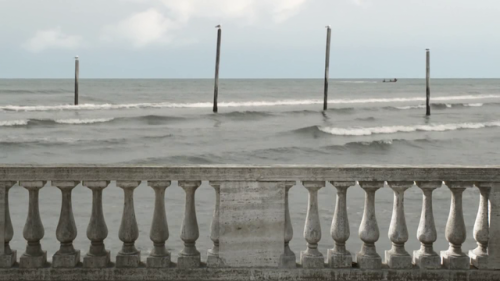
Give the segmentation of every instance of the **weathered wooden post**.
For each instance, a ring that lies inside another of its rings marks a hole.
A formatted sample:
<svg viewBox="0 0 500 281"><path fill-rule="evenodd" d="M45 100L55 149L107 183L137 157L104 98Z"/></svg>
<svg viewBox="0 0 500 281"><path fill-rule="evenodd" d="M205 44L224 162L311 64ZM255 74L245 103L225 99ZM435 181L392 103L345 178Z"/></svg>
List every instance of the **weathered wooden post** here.
<svg viewBox="0 0 500 281"><path fill-rule="evenodd" d="M213 112L216 113L218 112L217 102L218 96L218 90L219 70L220 55L221 35L221 25L217 25L216 28L218 28L217 38L217 42L216 61L215 76L214 95Z"/></svg>
<svg viewBox="0 0 500 281"><path fill-rule="evenodd" d="M326 48L325 65L325 69L324 88L324 101L323 110L327 110L328 98L328 83L330 54L330 50L331 32L331 28L328 24L328 26L326 26L327 30Z"/></svg>
<svg viewBox="0 0 500 281"><path fill-rule="evenodd" d="M79 78L79 57L77 56L75 56L75 82L74 99L74 105L78 105L78 96Z"/></svg>
<svg viewBox="0 0 500 281"><path fill-rule="evenodd" d="M431 115L430 110L430 53L429 49L426 49L426 115L429 116Z"/></svg>

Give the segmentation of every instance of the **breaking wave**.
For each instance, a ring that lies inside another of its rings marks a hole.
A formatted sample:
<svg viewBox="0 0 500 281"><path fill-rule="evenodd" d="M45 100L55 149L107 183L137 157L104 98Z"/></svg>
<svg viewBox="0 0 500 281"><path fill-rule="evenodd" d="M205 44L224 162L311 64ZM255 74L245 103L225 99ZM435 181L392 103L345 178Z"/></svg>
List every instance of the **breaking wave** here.
<svg viewBox="0 0 500 281"><path fill-rule="evenodd" d="M378 134L388 134L402 132L410 132L423 131L434 132L451 131L463 129L477 129L489 127L500 127L500 121L493 121L495 122L477 123L468 123L446 124L415 125L413 126L384 126L378 127L356 128L348 128L326 127L318 126L317 128L321 131L328 134L340 136L364 136Z"/></svg>
<svg viewBox="0 0 500 281"><path fill-rule="evenodd" d="M209 102L187 103L179 103L164 102L160 103L142 103L120 104L100 104L62 105L46 105L24 106L12 105L0 106L0 110L7 111L64 111L93 110L127 109L150 108L211 108L213 104ZM267 101L226 102L222 102L217 105L220 107L262 107L279 106L302 105L307 105L322 104L324 100L314 99L308 99L304 100L289 100ZM405 98L380 98L358 99L338 99L328 100L332 104L353 104L376 103L410 102L421 101L425 101L425 97L409 97ZM451 96L433 97L432 101L471 100L500 98L500 95L463 95L459 96Z"/></svg>

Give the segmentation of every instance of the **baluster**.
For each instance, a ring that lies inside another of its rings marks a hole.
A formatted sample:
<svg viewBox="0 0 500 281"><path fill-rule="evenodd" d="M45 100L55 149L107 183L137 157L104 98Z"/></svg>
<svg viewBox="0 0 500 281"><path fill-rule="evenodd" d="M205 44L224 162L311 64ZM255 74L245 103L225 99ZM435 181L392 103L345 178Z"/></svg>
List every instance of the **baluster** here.
<svg viewBox="0 0 500 281"><path fill-rule="evenodd" d="M102 194L104 189L109 185L109 181L84 181L82 184L92 190L92 211L90 221L87 230L87 236L91 243L89 251L83 259L83 266L91 268L102 268L107 267L110 263L110 251L106 250L104 242L108 234L108 230L104 218L102 204Z"/></svg>
<svg viewBox="0 0 500 281"><path fill-rule="evenodd" d="M363 217L359 229L359 236L363 243L360 252L359 251L356 258L359 267L363 269L379 269L381 266L381 258L376 250L375 242L379 240L379 231L375 211L375 192L384 186L384 181L372 181L370 182L359 182L361 188L365 190L365 201Z"/></svg>
<svg viewBox="0 0 500 281"><path fill-rule="evenodd" d="M195 207L195 190L201 185L201 181L179 181L178 185L183 188L186 194L185 205L185 209L181 232L181 238L184 243L184 248L179 254L177 266L179 268L195 268L199 267L201 262L200 258L200 254L195 245L196 241L199 237L199 232Z"/></svg>
<svg viewBox="0 0 500 281"><path fill-rule="evenodd" d="M280 267L289 268L296 268L296 257L294 252L290 248L289 243L293 237L293 227L291 221L289 209L289 196L288 196L290 188L292 188L295 184L295 182L285 182L285 222L284 245L284 252L280 258Z"/></svg>
<svg viewBox="0 0 500 281"><path fill-rule="evenodd" d="M40 217L39 206L39 190L45 186L46 181L22 181L18 184L29 190L29 208L26 223L23 230L23 235L27 242L26 252L21 256L19 266L23 268L37 268L44 267L47 262L46 251L43 251L41 247L40 241L44 236L44 228Z"/></svg>
<svg viewBox="0 0 500 281"><path fill-rule="evenodd" d="M394 192L394 199L392 216L388 236L392 243L392 247L390 251L385 251L385 258L386 262L390 268L399 269L412 268L412 258L405 249L404 246L408 239L408 232L405 218L404 207L404 192L413 185L413 181L396 181L387 183Z"/></svg>
<svg viewBox="0 0 500 281"><path fill-rule="evenodd" d="M171 256L164 244L169 237L169 233L167 220L165 206L165 190L171 185L171 181L148 181L148 185L154 189L155 195L155 203L153 219L150 232L150 238L153 242L154 246L148 258L147 256L147 266L157 268L166 267L170 267L171 261Z"/></svg>
<svg viewBox="0 0 500 281"><path fill-rule="evenodd" d="M71 193L74 187L75 187L80 183L77 181L52 181L52 186L58 187L62 193L62 200L60 217L56 231L56 236L60 244L60 249L53 256L52 266L57 268L62 267L75 267L80 261L80 250L75 250L73 246L73 242L77 235L77 230L73 214Z"/></svg>
<svg viewBox="0 0 500 281"><path fill-rule="evenodd" d="M337 182L331 181L330 183L337 189L336 204L331 226L330 233L334 241L334 246L332 249L328 249L327 256L328 263L331 268L348 268L352 267L352 256L350 252L346 250L345 244L350 235L349 223L348 218L346 196L347 190L350 186L354 186L356 182Z"/></svg>
<svg viewBox="0 0 500 281"><path fill-rule="evenodd" d="M489 222L488 205L489 195L491 188L491 183L480 182L475 184L480 191L480 199L478 211L474 227L473 234L478 246L473 250L469 250L469 256L471 260L472 265L479 269L484 269L488 268L488 253L487 246L488 248L489 230Z"/></svg>
<svg viewBox="0 0 500 281"><path fill-rule="evenodd" d="M451 269L470 269L470 259L466 254L462 252L461 246L466 238L466 231L462 207L462 194L465 189L472 187L473 183L463 182L445 182L452 193L450 211L447 223L445 233L446 238L449 243L449 249L445 251L441 251L441 256L444 267Z"/></svg>
<svg viewBox="0 0 500 281"><path fill-rule="evenodd" d="M213 242L213 248L207 251L207 267L219 267L223 265L222 261L219 257L219 218L220 196L220 187L221 183L216 181L210 181L209 184L214 188L216 197L215 200L215 208L213 214L211 225L211 232L210 237Z"/></svg>
<svg viewBox="0 0 500 281"><path fill-rule="evenodd" d="M433 244L437 239L437 233L433 217L432 196L432 192L436 189L442 186L442 181L423 181L421 182L417 181L416 184L423 192L422 207L421 216L417 232L417 237L421 244L421 248L413 252L413 263L420 267L422 269L436 269L441 267L441 258L433 249Z"/></svg>
<svg viewBox="0 0 500 281"><path fill-rule="evenodd" d="M2 200L4 204L3 208L0 209L3 211L3 225L0 229L0 241L4 240L4 244L0 242L0 246L4 245L3 246L3 251L0 251L0 268L9 268L13 266L16 261L17 257L17 251L12 251L9 244L13 237L13 228L10 216L9 207L9 190L17 182L11 181L0 181L0 191L1 197L5 200Z"/></svg>
<svg viewBox="0 0 500 281"><path fill-rule="evenodd" d="M117 181L116 185L124 190L124 205L121 223L119 230L119 238L123 243L122 249L116 257L116 267L138 267L140 263L140 251L136 249L135 242L139 235L139 231L135 216L133 194L135 188L140 185L141 181Z"/></svg>
<svg viewBox="0 0 500 281"><path fill-rule="evenodd" d="M309 193L308 198L308 207L304 231L304 237L307 242L307 249L301 252L300 260L303 268L320 268L324 267L324 258L321 252L318 251L317 247L321 237L321 229L318 210L318 190L325 186L325 181L304 181L303 184Z"/></svg>

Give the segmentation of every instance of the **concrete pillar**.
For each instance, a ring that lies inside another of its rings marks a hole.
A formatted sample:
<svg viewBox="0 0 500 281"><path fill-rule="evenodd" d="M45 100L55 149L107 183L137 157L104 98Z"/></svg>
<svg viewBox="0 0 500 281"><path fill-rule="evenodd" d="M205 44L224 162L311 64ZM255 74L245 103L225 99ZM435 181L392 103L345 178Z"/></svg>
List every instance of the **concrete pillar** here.
<svg viewBox="0 0 500 281"><path fill-rule="evenodd" d="M104 241L108 234L108 230L104 218L102 206L102 191L109 185L109 181L84 181L82 186L85 186L92 190L92 211L89 224L87 228L87 236L91 243L89 251L83 259L83 266L91 268L103 268L108 266L110 262L110 251L106 250Z"/></svg>
<svg viewBox="0 0 500 281"><path fill-rule="evenodd" d="M423 269L436 269L441 267L441 258L433 249L433 244L437 239L437 233L433 216L432 197L432 192L436 189L442 186L442 181L426 181L418 182L417 180L416 184L423 192L422 207L421 216L417 232L417 237L421 244L421 248L413 252L413 263Z"/></svg>
<svg viewBox="0 0 500 281"><path fill-rule="evenodd" d="M380 269L382 263L381 258L376 251L375 243L379 238L379 231L375 211L375 192L384 186L384 181L368 181L366 182L359 182L360 186L365 190L365 203L363 216L359 231L359 236L363 243L361 249L356 258L359 267L363 269Z"/></svg>
<svg viewBox="0 0 500 281"><path fill-rule="evenodd" d="M0 268L9 268L13 266L16 261L17 257L17 251L12 251L9 244L13 237L14 232L10 216L9 207L9 195L8 195L10 188L17 182L11 181L0 181Z"/></svg>
<svg viewBox="0 0 500 281"><path fill-rule="evenodd" d="M328 249L327 254L328 265L332 268L352 268L352 256L350 252L346 250L345 244L350 235L349 223L348 218L346 196L347 190L350 186L354 186L356 184L354 181L350 182L336 182L332 181L331 184L337 189L336 204L331 226L330 233L334 241L334 246L332 249Z"/></svg>
<svg viewBox="0 0 500 281"><path fill-rule="evenodd" d="M473 183L465 182L446 182L446 184L452 193L451 196L451 202L450 211L446 227L445 234L446 238L449 243L449 249L445 251L441 251L441 257L443 266L448 269L466 269L470 268L470 259L466 254L462 252L461 246L466 239L466 231L462 207L462 196L464 189L472 187Z"/></svg>
<svg viewBox="0 0 500 281"><path fill-rule="evenodd" d="M186 193L185 209L181 232L181 238L184 242L184 248L179 254L177 266L179 268L196 268L200 267L201 260L199 251L195 248L196 241L199 237L199 232L195 207L195 190L201 185L201 181L179 181L178 185L183 188Z"/></svg>
<svg viewBox="0 0 500 281"><path fill-rule="evenodd" d="M295 184L295 182L285 182L285 221L284 244L284 252L280 259L280 267L289 268L296 268L296 257L294 252L290 248L289 243L293 237L293 227L291 221L289 209L289 196L288 196L290 188L292 188Z"/></svg>
<svg viewBox="0 0 500 281"><path fill-rule="evenodd" d="M223 265L222 261L219 257L219 229L220 231L219 224L220 220L219 218L220 214L219 210L220 206L220 187L221 183L216 181L210 181L209 184L214 188L215 192L215 206L212 219L211 226L211 232L210 237L213 242L213 247L207 251L207 267L219 267Z"/></svg>
<svg viewBox="0 0 500 281"><path fill-rule="evenodd" d="M388 236L392 243L392 247L390 251L385 251L385 261L390 268L399 269L403 269L412 268L412 258L408 252L405 249L404 245L408 239L408 231L405 218L404 207L404 192L413 185L414 182L410 181L396 181L387 183L394 192L394 199L392 216Z"/></svg>
<svg viewBox="0 0 500 281"><path fill-rule="evenodd" d="M489 197L489 205L490 209L489 216L489 229L488 252L488 269L500 269L500 182L492 182Z"/></svg>
<svg viewBox="0 0 500 281"><path fill-rule="evenodd" d="M80 261L80 250L75 250L72 243L77 236L77 230L73 214L72 205L71 193L74 187L75 187L81 182L77 181L52 181L52 186L55 186L61 190L62 194L62 201L60 217L56 231L56 236L60 244L60 249L53 255L52 266L56 268L62 267L67 268L75 267Z"/></svg>
<svg viewBox="0 0 500 281"><path fill-rule="evenodd" d="M37 268L44 267L47 262L47 255L46 251L43 251L41 247L40 241L44 236L44 228L40 217L39 206L39 190L45 186L46 181L22 181L18 183L29 191L29 206L28 215L25 226L24 225L23 235L27 242L26 252L21 256L19 266L23 268Z"/></svg>
<svg viewBox="0 0 500 281"><path fill-rule="evenodd" d="M169 239L169 233L167 220L165 206L165 190L171 185L171 181L148 181L148 185L154 189L155 195L155 204L152 224L150 231L150 238L153 242L153 248L147 260L147 266L157 268L170 267L171 263L171 256L165 246L165 242Z"/></svg>
<svg viewBox="0 0 500 281"><path fill-rule="evenodd" d="M309 193L308 198L308 207L304 231L304 237L307 242L307 249L301 252L300 260L303 268L324 268L324 258L321 252L318 251L317 247L321 237L321 229L318 208L318 190L325 186L325 181L304 181L303 184Z"/></svg>
<svg viewBox="0 0 500 281"><path fill-rule="evenodd" d="M134 189L140 185L141 181L117 181L116 185L124 190L124 205L121 223L119 230L119 238L123 243L122 249L118 254L116 258L116 267L138 267L140 263L140 251L136 249L135 242L139 235L139 231L135 215L133 196Z"/></svg>
<svg viewBox="0 0 500 281"><path fill-rule="evenodd" d="M489 230L489 222L488 205L489 195L491 188L491 183L479 182L475 184L480 191L480 198L478 211L473 231L474 238L476 241L478 246L473 250L469 250L469 256L471 260L472 265L479 269L484 269L488 268L488 253L487 246L488 248Z"/></svg>

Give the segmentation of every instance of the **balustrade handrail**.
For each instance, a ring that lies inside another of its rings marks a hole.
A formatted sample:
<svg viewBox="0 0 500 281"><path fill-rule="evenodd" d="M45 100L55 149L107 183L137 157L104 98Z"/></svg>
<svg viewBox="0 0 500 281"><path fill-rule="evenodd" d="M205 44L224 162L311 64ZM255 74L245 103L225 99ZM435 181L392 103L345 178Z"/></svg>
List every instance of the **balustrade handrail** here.
<svg viewBox="0 0 500 281"><path fill-rule="evenodd" d="M210 180L214 181L221 180L228 181L237 180L260 181L288 181L292 180L319 181L445 181L500 182L500 166L465 166L445 165L423 166L407 166L401 165L391 166L369 165L343 165L339 166L317 165L273 165L269 166L249 165L179 165L173 166L165 165L18 165L0 165L0 180L6 181L33 180L52 180L56 181L67 180L112 180L116 179L123 180Z"/></svg>

